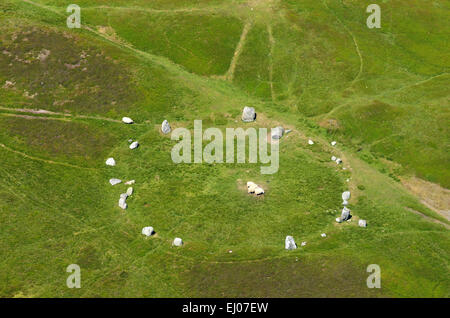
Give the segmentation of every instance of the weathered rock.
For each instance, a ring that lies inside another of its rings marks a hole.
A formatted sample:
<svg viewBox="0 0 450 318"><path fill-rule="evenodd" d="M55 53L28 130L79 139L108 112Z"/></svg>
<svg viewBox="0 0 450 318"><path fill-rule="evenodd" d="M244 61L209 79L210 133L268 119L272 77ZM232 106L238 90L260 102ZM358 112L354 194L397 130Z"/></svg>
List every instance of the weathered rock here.
<svg viewBox="0 0 450 318"><path fill-rule="evenodd" d="M113 184L113 186L122 182L120 179L115 178L111 178L109 181L112 186Z"/></svg>
<svg viewBox="0 0 450 318"><path fill-rule="evenodd" d="M310 139L309 138L308 143L309 145L313 145L315 143Z"/></svg>
<svg viewBox="0 0 450 318"><path fill-rule="evenodd" d="M126 193L122 193L121 195L120 193L120 198L123 199L127 199L129 195Z"/></svg>
<svg viewBox="0 0 450 318"><path fill-rule="evenodd" d="M138 147L139 147L139 143L136 141L134 142L132 142L129 147L130 149L134 149Z"/></svg>
<svg viewBox="0 0 450 318"><path fill-rule="evenodd" d="M254 108L246 106L245 108L244 106L242 117L242 121L247 122L251 122L255 121L256 117L256 113Z"/></svg>
<svg viewBox="0 0 450 318"><path fill-rule="evenodd" d="M281 138L284 134L284 128L280 126L271 129L271 138L275 140L281 139Z"/></svg>
<svg viewBox="0 0 450 318"><path fill-rule="evenodd" d="M120 208L124 209L123 210L127 209L127 206L126 199L122 197L119 200L119 204L118 204Z"/></svg>
<svg viewBox="0 0 450 318"><path fill-rule="evenodd" d="M115 160L113 159L115 158L108 158L106 161L106 165L111 166L115 166L116 164Z"/></svg>
<svg viewBox="0 0 450 318"><path fill-rule="evenodd" d="M341 216L340 218L341 222L347 221L349 219L350 215L350 210L346 207L345 206L342 210Z"/></svg>
<svg viewBox="0 0 450 318"><path fill-rule="evenodd" d="M295 242L293 237L291 236L286 236L285 243L285 249L288 250L293 250L297 248L297 246Z"/></svg>
<svg viewBox="0 0 450 318"><path fill-rule="evenodd" d="M338 158L334 161L338 164L342 163L342 160L339 158Z"/></svg>
<svg viewBox="0 0 450 318"><path fill-rule="evenodd" d="M151 227L145 227L143 228L141 233L146 236L148 237L154 234L154 230L153 227L149 226Z"/></svg>
<svg viewBox="0 0 450 318"><path fill-rule="evenodd" d="M254 183L250 181L248 182L247 183L248 193L250 194L255 192L255 190L258 186Z"/></svg>
<svg viewBox="0 0 450 318"><path fill-rule="evenodd" d="M331 144L333 146L335 146L337 142L336 141L332 141Z"/></svg>
<svg viewBox="0 0 450 318"><path fill-rule="evenodd" d="M342 193L342 195L343 203L341 203L345 206L348 205L348 201L350 198L350 191L346 191Z"/></svg>
<svg viewBox="0 0 450 318"><path fill-rule="evenodd" d="M126 192L127 195L130 196L133 194L133 188L132 187L128 187L127 191Z"/></svg>
<svg viewBox="0 0 450 318"><path fill-rule="evenodd" d="M332 156L331 159L332 161L336 161L337 158L334 156Z"/></svg>
<svg viewBox="0 0 450 318"><path fill-rule="evenodd" d="M358 225L361 227L366 227L367 225L367 224L366 220L359 220Z"/></svg>
<svg viewBox="0 0 450 318"><path fill-rule="evenodd" d="M255 188L255 193L256 195L260 195L264 194L264 190L260 187L259 186Z"/></svg>
<svg viewBox="0 0 450 318"><path fill-rule="evenodd" d="M182 246L183 244L183 242L181 238L175 238L172 244L174 246Z"/></svg>
<svg viewBox="0 0 450 318"><path fill-rule="evenodd" d="M171 128L170 125L167 120L164 120L161 126L161 130L163 134L167 134L171 132Z"/></svg>
<svg viewBox="0 0 450 318"><path fill-rule="evenodd" d="M326 233L322 233L321 236L322 237L326 237L327 236Z"/></svg>
<svg viewBox="0 0 450 318"><path fill-rule="evenodd" d="M135 180L132 180L125 182L125 185L131 185L135 183Z"/></svg>
<svg viewBox="0 0 450 318"><path fill-rule="evenodd" d="M134 122L131 118L127 117L123 117L122 120L125 124L133 124Z"/></svg>

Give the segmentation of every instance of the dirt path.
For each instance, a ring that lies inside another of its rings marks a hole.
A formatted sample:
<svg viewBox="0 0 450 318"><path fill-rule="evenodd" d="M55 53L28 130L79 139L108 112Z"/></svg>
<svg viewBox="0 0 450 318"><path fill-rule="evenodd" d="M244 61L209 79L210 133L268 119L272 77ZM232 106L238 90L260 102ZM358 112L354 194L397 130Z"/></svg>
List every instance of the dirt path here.
<svg viewBox="0 0 450 318"><path fill-rule="evenodd" d="M270 55L269 74L270 83L271 93L271 98L273 102L275 99L275 94L273 84L273 61L275 41L272 31L272 27L269 23L267 26L268 36L269 34L270 51Z"/></svg>
<svg viewBox="0 0 450 318"><path fill-rule="evenodd" d="M240 40L237 46L230 64L230 66L226 74L225 75L225 79L229 81L232 81L234 77L234 74L237 62L239 57L241 53L246 40L247 35L252 25L252 23L251 22L247 22L244 26L240 39Z"/></svg>

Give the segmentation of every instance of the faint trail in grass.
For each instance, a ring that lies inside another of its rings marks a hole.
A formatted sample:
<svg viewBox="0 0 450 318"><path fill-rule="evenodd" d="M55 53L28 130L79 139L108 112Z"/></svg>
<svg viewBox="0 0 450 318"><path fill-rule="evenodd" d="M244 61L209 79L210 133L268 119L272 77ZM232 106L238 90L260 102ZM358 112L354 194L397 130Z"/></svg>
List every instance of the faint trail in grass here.
<svg viewBox="0 0 450 318"><path fill-rule="evenodd" d="M441 221L428 216L418 211L408 207L405 207L407 210L411 212L424 218L424 219L434 223L437 223L443 225L445 228L450 229L450 226L447 224ZM426 206L430 208L431 207L422 201L421 203L425 204Z"/></svg>
<svg viewBox="0 0 450 318"><path fill-rule="evenodd" d="M346 31L351 37L354 43L354 45L360 61L360 65L359 70L356 76L352 81L350 85L351 86L359 79L363 71L363 66L364 64L362 55L355 37L353 33L350 30L341 20L328 6L326 2L326 0L323 0L323 3L327 10L331 12L336 18Z"/></svg>
<svg viewBox="0 0 450 318"><path fill-rule="evenodd" d="M42 109L38 109L14 108L4 107L0 106L0 110L10 111L13 112L26 113L36 115L62 116L66 118L61 118L45 116L34 116L18 115L7 113L2 113L5 115L7 114L11 116L21 117L31 119L51 119L55 120L82 119L87 119L104 121L118 123L122 124L122 121L105 117L98 116L80 115L75 115L67 113L63 113L50 111ZM134 123L134 125L142 125L144 124L138 123Z"/></svg>
<svg viewBox="0 0 450 318"><path fill-rule="evenodd" d="M251 28L252 24L249 20L244 26L241 36L234 53L228 70L224 77L225 77L226 80L231 81L233 80L236 66L238 59L241 53L246 40L247 36L248 33Z"/></svg>
<svg viewBox="0 0 450 318"><path fill-rule="evenodd" d="M387 91L384 92L376 95L366 97L372 99L386 96L392 94L394 94L405 89L406 89L424 84L436 78L446 75L450 74L446 72L443 73L439 74L438 74L431 77L427 79L423 80L410 84L408 84L399 88ZM337 111L353 102L354 101L349 101L335 107L329 112L325 114L317 116L320 117L328 117Z"/></svg>
<svg viewBox="0 0 450 318"><path fill-rule="evenodd" d="M273 84L273 61L275 41L272 31L272 27L269 23L267 26L267 29L269 37L270 49L270 53L269 58L270 56L269 73L270 84L271 94L271 98L273 102L275 99L275 94Z"/></svg>
<svg viewBox="0 0 450 318"><path fill-rule="evenodd" d="M23 152L18 151L11 148L10 148L2 143L0 143L0 147L6 150L20 155L31 160L39 161L50 164L65 166L67 167L80 169L91 170L99 170L96 168L88 167L84 167L71 164L63 162L54 161L41 158L32 156L27 154Z"/></svg>
<svg viewBox="0 0 450 318"><path fill-rule="evenodd" d="M129 11L135 11L151 13L192 13L196 12L201 13L209 13L218 12L223 10L223 8L219 7L196 8L192 8L170 9L158 9L138 7L111 6L107 6L101 5L103 6L97 6L82 8L85 10L91 10L106 9L110 10Z"/></svg>

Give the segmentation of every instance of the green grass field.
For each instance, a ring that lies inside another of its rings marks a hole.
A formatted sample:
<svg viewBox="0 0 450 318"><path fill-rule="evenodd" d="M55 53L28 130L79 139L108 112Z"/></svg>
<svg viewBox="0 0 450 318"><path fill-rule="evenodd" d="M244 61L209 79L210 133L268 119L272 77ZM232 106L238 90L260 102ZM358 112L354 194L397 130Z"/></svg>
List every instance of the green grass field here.
<svg viewBox="0 0 450 318"><path fill-rule="evenodd" d="M415 176L447 190L450 186L449 73L449 4L444 1L381 1L382 29L367 29L367 1L304 0L229 0L80 1L82 29L66 28L66 7L74 1L38 0L5 0L0 3L0 237L0 297L450 297L448 218L406 188L403 181ZM274 175L260 175L260 164L174 164L171 159L171 148L177 143L159 132L164 118L174 127L193 129L194 119L202 119L204 129L211 127L273 127L281 125L293 130L280 141L280 170ZM119 194L126 191L127 185L110 186L109 178L135 179L134 194L127 200L129 207L124 211L117 206ZM352 220L339 224L334 221L341 211L341 192L351 190ZM368 264L380 264L382 289L369 289L366 284ZM67 265L81 265L81 289L66 288ZM245 105L257 108L257 122L244 125L239 119ZM265 187L264 197L248 196L245 184L251 180ZM285 235L293 235L299 248L293 251L284 250ZM157 235L147 238L140 233L143 226L153 226ZM135 119L135 125L124 125L120 120L124 115ZM130 137L141 144L135 151L127 148ZM179 248L170 246L175 237L181 237L185 244ZM115 157L116 167L105 166L107 157ZM334 155L344 159L339 167L329 159ZM368 228L358 227L358 219L367 219ZM441 199L448 208L448 196Z"/></svg>

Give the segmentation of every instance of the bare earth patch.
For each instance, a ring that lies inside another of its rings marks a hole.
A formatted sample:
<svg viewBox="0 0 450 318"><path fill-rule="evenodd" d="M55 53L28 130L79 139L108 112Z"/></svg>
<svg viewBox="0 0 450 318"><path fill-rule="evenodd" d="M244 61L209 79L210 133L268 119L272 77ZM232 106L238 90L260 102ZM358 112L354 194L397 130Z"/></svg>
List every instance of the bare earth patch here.
<svg viewBox="0 0 450 318"><path fill-rule="evenodd" d="M431 209L443 216L448 220L450 220L450 190L449 190L438 185L415 177L412 177L408 179L402 178L401 180L404 186L409 190L415 195L420 198L422 203Z"/></svg>

